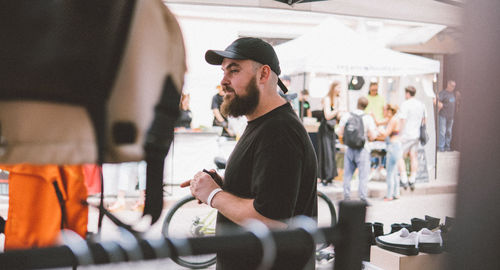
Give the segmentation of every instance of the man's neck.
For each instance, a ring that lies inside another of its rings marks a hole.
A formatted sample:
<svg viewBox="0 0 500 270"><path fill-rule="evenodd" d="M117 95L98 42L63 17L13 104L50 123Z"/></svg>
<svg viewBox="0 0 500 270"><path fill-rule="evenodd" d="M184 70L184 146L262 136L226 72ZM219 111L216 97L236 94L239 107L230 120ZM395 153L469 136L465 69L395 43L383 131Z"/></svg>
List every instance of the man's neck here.
<svg viewBox="0 0 500 270"><path fill-rule="evenodd" d="M276 92L277 93L272 93L264 95L265 94L261 94L258 106L256 108L251 114L246 115L248 121L251 121L260 117L264 115L278 107L284 105L287 101L279 96L280 95Z"/></svg>

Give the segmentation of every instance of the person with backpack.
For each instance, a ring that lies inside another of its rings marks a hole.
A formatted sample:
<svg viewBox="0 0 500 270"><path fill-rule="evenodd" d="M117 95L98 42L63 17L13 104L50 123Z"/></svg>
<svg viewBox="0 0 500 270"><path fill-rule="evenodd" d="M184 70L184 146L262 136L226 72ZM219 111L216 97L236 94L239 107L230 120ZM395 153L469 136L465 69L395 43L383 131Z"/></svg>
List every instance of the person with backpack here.
<svg viewBox="0 0 500 270"><path fill-rule="evenodd" d="M350 200L350 182L357 167L359 171L359 186L358 191L360 200L361 200L367 203L367 184L369 179L370 165L370 150L367 142L375 140L377 133L375 122L372 116L364 113L364 109L368 106L368 99L365 97L359 97L357 104L357 109L350 113L344 114L340 120L338 134L345 145L346 149L344 156L344 182L343 186L344 200Z"/></svg>

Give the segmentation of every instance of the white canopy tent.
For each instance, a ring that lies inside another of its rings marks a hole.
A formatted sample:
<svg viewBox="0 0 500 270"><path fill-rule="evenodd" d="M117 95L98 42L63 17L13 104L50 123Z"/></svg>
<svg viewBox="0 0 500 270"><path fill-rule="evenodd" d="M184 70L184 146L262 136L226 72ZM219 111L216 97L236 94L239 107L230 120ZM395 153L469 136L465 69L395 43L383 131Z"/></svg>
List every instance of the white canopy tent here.
<svg viewBox="0 0 500 270"><path fill-rule="evenodd" d="M333 18L329 18L311 31L295 39L282 44L275 47L283 74L292 75L292 92L305 88L309 89L312 97L323 97L328 90L329 84L334 80L340 80L343 88L347 89L348 76L364 76L366 80L371 77L379 81L379 93L385 96L388 102L400 104L404 101L404 88L409 85L415 86L417 90L416 98L423 102L427 109L427 127L430 139L425 148L429 177L433 179L432 171L435 167L435 129L433 105L432 98L434 97L433 82L434 74L439 73L440 69L439 61L413 55L397 52L386 48L373 45L370 41ZM365 87L360 91L345 91L341 103L341 109L353 110L358 97L367 94L367 87L369 83L365 83ZM301 87L294 83L294 78L300 78Z"/></svg>
<svg viewBox="0 0 500 270"><path fill-rule="evenodd" d="M309 32L295 39L275 47L281 64L283 74L300 74L306 72L366 76L397 76L439 73L440 63L431 59L398 52L385 48L371 45L370 40L366 39L333 18L329 18Z"/></svg>

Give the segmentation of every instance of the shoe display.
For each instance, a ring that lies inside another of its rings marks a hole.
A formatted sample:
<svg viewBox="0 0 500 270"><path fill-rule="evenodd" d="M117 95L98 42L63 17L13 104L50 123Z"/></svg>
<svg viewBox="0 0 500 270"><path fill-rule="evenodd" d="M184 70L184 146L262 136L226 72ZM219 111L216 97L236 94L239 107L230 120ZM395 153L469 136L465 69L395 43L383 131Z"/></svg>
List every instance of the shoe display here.
<svg viewBox="0 0 500 270"><path fill-rule="evenodd" d="M411 227L410 231L419 231L424 228L428 228L428 221L424 220L425 219L416 218L412 218L411 221Z"/></svg>
<svg viewBox="0 0 500 270"><path fill-rule="evenodd" d="M449 231L453 226L455 222L455 219L448 216L445 217L445 222L443 226L442 230L445 229L447 231Z"/></svg>
<svg viewBox="0 0 500 270"><path fill-rule="evenodd" d="M426 215L425 219L415 218L410 219L412 224L400 223L395 223L391 224L391 233L386 235L380 235L375 238L376 245L386 250L405 255L416 255L420 252L435 254L441 253L446 247L446 233L442 234L441 229L436 229L435 223L439 224L439 218ZM449 229L444 224L439 227L445 230ZM453 223L453 219L449 218L448 220L450 224ZM383 225L381 225L382 232L383 234ZM436 230L432 231L431 232L431 228Z"/></svg>
<svg viewBox="0 0 500 270"><path fill-rule="evenodd" d="M455 220L456 219L446 216L445 219L445 223L440 225L439 227L441 231L442 235L443 243L443 249L446 251L450 252L453 248L454 243L453 238L454 240L453 231L453 227Z"/></svg>
<svg viewBox="0 0 500 270"><path fill-rule="evenodd" d="M424 228L417 232L417 241L418 239L417 246L419 251L422 252L426 253L437 254L442 252L443 242L441 235L441 231L439 230L434 231L434 232L426 228Z"/></svg>
<svg viewBox="0 0 500 270"><path fill-rule="evenodd" d="M425 219L428 223L428 224L427 228L431 230L435 229L435 228L439 227L440 221L440 220L441 219L437 218L427 215L425 215Z"/></svg>
<svg viewBox="0 0 500 270"><path fill-rule="evenodd" d="M363 230L363 234L364 234L363 238L364 240L363 245L361 250L362 256L362 260L365 261L370 261L370 257L371 245L373 245L375 241L374 235L373 234L372 223L368 222L367 221L364 225Z"/></svg>
<svg viewBox="0 0 500 270"><path fill-rule="evenodd" d="M383 224L384 223L376 222L374 223L373 224L373 232L374 238L373 245L375 245L375 239L376 237L384 235Z"/></svg>
<svg viewBox="0 0 500 270"><path fill-rule="evenodd" d="M391 232L390 232L391 234L400 230L403 228L400 223L395 223L391 224Z"/></svg>
<svg viewBox="0 0 500 270"><path fill-rule="evenodd" d="M410 231L411 229L411 224L403 223L395 223L391 224L391 232L389 233L393 233L400 230L400 229L405 228Z"/></svg>
<svg viewBox="0 0 500 270"><path fill-rule="evenodd" d="M376 245L384 249L401 254L406 255L417 255L419 251L417 247L418 247L418 232L409 232L407 228L403 228L391 234L376 237Z"/></svg>

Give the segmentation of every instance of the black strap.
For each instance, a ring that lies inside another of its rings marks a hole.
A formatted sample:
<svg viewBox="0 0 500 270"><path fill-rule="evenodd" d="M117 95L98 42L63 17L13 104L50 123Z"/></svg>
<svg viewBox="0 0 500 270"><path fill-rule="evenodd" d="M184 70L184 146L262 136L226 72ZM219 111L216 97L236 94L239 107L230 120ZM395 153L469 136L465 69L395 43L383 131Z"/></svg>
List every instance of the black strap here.
<svg viewBox="0 0 500 270"><path fill-rule="evenodd" d="M58 201L60 206L61 212L61 222L60 226L61 230L64 229L64 226L67 225L66 223L67 216L66 211L65 202L63 198L62 193L57 183L58 182L54 180L52 183L54 187ZM61 177L63 177L63 173L61 171Z"/></svg>
<svg viewBox="0 0 500 270"><path fill-rule="evenodd" d="M6 222L5 220L1 215L0 218L0 234L5 232L5 226Z"/></svg>
<svg viewBox="0 0 500 270"><path fill-rule="evenodd" d="M145 205L143 215L151 214L152 220L152 224L158 220L161 214L163 207L163 177L164 161L174 137L174 125L180 113L179 110L180 95L171 77L167 76L164 83L161 97L155 108L155 113L153 121L147 133L144 147L145 155L145 159L147 164L146 179L146 192Z"/></svg>

